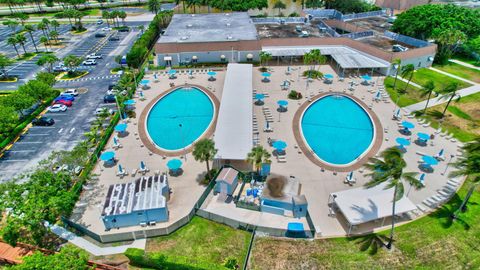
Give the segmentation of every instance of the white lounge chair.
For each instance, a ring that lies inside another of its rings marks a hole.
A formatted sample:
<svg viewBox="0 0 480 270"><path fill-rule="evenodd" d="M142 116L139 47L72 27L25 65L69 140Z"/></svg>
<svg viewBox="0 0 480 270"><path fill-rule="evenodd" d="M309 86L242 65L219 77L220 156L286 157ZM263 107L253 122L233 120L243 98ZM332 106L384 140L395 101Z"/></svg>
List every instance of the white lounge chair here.
<svg viewBox="0 0 480 270"><path fill-rule="evenodd" d="M128 175L128 173L126 169L124 168L119 164L118 167L117 176L123 177L124 176Z"/></svg>
<svg viewBox="0 0 480 270"><path fill-rule="evenodd" d="M144 174L150 170L148 169L143 161L142 162L141 160L140 165L138 172Z"/></svg>

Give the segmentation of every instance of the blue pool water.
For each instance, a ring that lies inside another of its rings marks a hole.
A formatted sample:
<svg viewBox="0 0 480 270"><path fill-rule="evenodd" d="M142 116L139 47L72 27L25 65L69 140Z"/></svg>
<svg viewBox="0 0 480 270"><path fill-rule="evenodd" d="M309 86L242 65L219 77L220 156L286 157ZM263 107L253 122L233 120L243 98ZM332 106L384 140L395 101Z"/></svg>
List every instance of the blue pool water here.
<svg viewBox="0 0 480 270"><path fill-rule="evenodd" d="M212 102L208 96L202 91L196 88L178 88L162 98L154 105L147 116L146 125L147 131L151 139L159 147L166 150L180 150L191 144L203 134L210 124L213 118L214 112L214 107Z"/></svg>
<svg viewBox="0 0 480 270"><path fill-rule="evenodd" d="M369 147L373 139L374 129L370 118L363 108L350 98L343 96L330 95L320 99L308 107L301 120L301 125L304 137L308 145L320 159L326 162L337 165L344 165L350 163L363 154Z"/></svg>

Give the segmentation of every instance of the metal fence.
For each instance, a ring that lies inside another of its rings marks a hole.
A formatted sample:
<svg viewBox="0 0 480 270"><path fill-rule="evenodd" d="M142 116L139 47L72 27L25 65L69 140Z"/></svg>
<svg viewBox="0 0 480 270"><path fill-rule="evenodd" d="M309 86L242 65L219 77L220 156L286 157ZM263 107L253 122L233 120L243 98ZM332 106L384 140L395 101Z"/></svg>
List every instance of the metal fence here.
<svg viewBox="0 0 480 270"><path fill-rule="evenodd" d="M319 21L317 25L317 26L321 32L323 31L332 37L339 37L342 36L338 33L332 28L324 22L323 21Z"/></svg>
<svg viewBox="0 0 480 270"><path fill-rule="evenodd" d="M305 18L301 17L265 17L263 18L252 18L253 23L256 24L271 24L290 23L305 23Z"/></svg>
<svg viewBox="0 0 480 270"><path fill-rule="evenodd" d="M385 36L394 40L413 46L418 48L425 47L432 45L432 44L426 41L422 40L421 40L407 36L396 33L386 30L384 33Z"/></svg>
<svg viewBox="0 0 480 270"><path fill-rule="evenodd" d="M342 21L358 19L366 18L371 17L382 16L386 15L386 10L378 10L380 11L375 11L359 13L348 14L346 15L342 15L341 19Z"/></svg>
<svg viewBox="0 0 480 270"><path fill-rule="evenodd" d="M374 32L372 31L361 31L363 32L359 32L344 34L340 36L342 37L346 37L352 39L364 38L365 37L374 36Z"/></svg>
<svg viewBox="0 0 480 270"><path fill-rule="evenodd" d="M378 16L382 16L386 15L386 10L373 11L369 12L349 14L345 15L338 11L333 9L303 9L304 13L308 14L313 17L316 18L324 19L326 18L331 19L335 19L344 21L349 20L359 19Z"/></svg>

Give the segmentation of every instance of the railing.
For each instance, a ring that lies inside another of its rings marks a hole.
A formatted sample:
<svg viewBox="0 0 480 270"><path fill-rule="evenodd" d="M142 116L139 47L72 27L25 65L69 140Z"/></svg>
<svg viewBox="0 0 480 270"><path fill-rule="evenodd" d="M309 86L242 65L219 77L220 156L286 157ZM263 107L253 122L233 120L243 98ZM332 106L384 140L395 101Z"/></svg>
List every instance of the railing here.
<svg viewBox="0 0 480 270"><path fill-rule="evenodd" d="M351 33L345 34L340 36L342 37L346 37L352 39L364 38L365 37L374 36L374 32L372 31L364 31L360 32Z"/></svg>
<svg viewBox="0 0 480 270"><path fill-rule="evenodd" d="M268 17L264 18L252 18L253 23L256 24L263 24L282 23L303 23L305 22L305 18L301 17Z"/></svg>
<svg viewBox="0 0 480 270"><path fill-rule="evenodd" d="M343 15L342 16L341 20L346 21L346 20L350 20L366 18L371 17L382 16L386 15L386 10L380 10L378 11L372 11L368 12L358 13Z"/></svg>
<svg viewBox="0 0 480 270"><path fill-rule="evenodd" d="M338 37L342 36L338 33L336 31L323 21L319 21L317 25L320 31L324 31L329 35L333 37Z"/></svg>
<svg viewBox="0 0 480 270"><path fill-rule="evenodd" d="M385 36L394 40L413 46L419 48L430 46L433 44L423 40L421 40L411 37L403 35L386 30L384 33Z"/></svg>
<svg viewBox="0 0 480 270"><path fill-rule="evenodd" d="M345 15L338 11L333 9L303 9L304 13L308 14L313 17L316 18L326 19L325 18L331 19L335 19L344 21L349 20L365 18L378 16L382 16L386 15L386 10L373 11L369 12L349 14Z"/></svg>

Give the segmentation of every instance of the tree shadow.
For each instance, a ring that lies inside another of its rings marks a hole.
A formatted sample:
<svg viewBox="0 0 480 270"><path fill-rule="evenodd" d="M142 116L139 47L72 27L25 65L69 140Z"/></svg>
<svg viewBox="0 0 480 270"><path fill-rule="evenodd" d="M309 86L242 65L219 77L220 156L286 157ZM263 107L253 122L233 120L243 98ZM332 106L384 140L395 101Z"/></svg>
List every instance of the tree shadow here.
<svg viewBox="0 0 480 270"><path fill-rule="evenodd" d="M453 215L460 206L462 202L462 198L456 194L455 194L448 203L443 205L430 215L430 216L438 219L441 226L446 229L451 227L455 223L462 225L465 230L469 230L471 227L466 220L462 217L460 213L454 220Z"/></svg>
<svg viewBox="0 0 480 270"><path fill-rule="evenodd" d="M349 241L353 241L354 243L359 245L359 249L361 252L365 252L369 254L369 255L373 255L377 254L379 250L385 247L385 243L387 243L389 239L387 236L381 234L377 234L373 233L374 234L370 234L362 236L356 237L348 238Z"/></svg>

